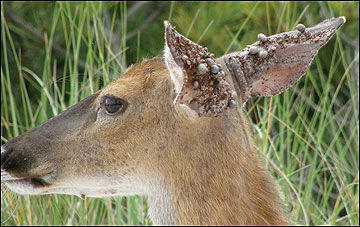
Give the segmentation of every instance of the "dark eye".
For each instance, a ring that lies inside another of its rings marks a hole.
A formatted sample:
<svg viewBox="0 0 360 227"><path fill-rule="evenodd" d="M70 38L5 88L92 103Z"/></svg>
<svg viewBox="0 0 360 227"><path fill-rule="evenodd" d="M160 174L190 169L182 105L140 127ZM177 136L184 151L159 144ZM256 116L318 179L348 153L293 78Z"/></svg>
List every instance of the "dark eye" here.
<svg viewBox="0 0 360 227"><path fill-rule="evenodd" d="M119 98L113 97L105 97L104 101L104 105L106 112L108 115L112 115L123 112L125 110L126 106L127 103L123 100Z"/></svg>

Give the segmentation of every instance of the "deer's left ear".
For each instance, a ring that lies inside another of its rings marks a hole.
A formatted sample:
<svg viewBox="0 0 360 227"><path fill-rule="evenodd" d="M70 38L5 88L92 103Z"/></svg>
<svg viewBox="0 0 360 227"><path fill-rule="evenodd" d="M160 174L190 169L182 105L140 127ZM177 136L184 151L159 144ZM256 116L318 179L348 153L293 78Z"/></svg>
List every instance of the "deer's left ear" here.
<svg viewBox="0 0 360 227"><path fill-rule="evenodd" d="M174 101L174 105L179 104L184 108L200 117L215 117L219 115L229 108L233 108L236 104L234 100L235 92L231 90L230 86L225 80L225 74L220 64L217 63L213 54L208 51L206 47L198 45L177 32L169 22L165 21L165 38L166 42L165 51L165 62L170 74L177 95Z"/></svg>
<svg viewBox="0 0 360 227"><path fill-rule="evenodd" d="M326 44L340 27L346 22L345 17L327 19L313 27L305 28L303 24L296 25L296 31L291 31L282 33L267 37L263 34L258 35L259 40L253 44L246 47L241 51L232 53L221 57L216 60L223 62L229 72L236 80L238 89L237 94L241 97L241 101L245 103L249 97L267 96L271 96L279 94L294 85L295 82L299 80L311 63L320 48Z"/></svg>

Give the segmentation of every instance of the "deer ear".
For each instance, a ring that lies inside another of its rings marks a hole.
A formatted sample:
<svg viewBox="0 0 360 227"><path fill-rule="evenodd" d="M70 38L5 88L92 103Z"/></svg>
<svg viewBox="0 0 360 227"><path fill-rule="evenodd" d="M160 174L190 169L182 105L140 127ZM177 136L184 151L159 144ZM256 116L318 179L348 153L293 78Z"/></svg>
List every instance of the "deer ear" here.
<svg viewBox="0 0 360 227"><path fill-rule="evenodd" d="M262 34L257 35L259 41L238 52L221 57L218 61L223 61L231 74L236 78L240 93L244 103L249 97L264 96L271 96L279 94L289 88L297 81L298 81L305 72L320 48L326 44L345 21L345 17L339 17L326 20L313 27L307 28L301 24L296 26L297 30L278 34L268 37Z"/></svg>
<svg viewBox="0 0 360 227"><path fill-rule="evenodd" d="M173 104L178 104L189 111L187 111L191 115L195 114L200 117L214 117L218 116L226 110L235 106L234 96L235 92L231 90L230 86L225 80L225 75L221 65L216 62L213 54L209 52L207 48L199 45L193 42L177 32L169 22L165 21L165 38L166 42L165 51L165 62L175 88L176 96Z"/></svg>

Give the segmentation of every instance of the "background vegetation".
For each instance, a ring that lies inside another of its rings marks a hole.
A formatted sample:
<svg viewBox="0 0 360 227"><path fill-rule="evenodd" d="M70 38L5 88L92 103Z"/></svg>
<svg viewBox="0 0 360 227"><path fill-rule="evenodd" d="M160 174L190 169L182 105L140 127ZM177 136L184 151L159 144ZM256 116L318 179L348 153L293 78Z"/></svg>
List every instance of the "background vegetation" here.
<svg viewBox="0 0 360 227"><path fill-rule="evenodd" d="M120 76L129 65L162 54L164 43L163 20L169 20L183 34L202 45L207 47L218 56L241 49L256 41L259 32L269 35L294 29L295 25L300 22L308 26L314 25L329 17L346 16L347 22L327 45L322 48L304 77L294 87L283 94L272 98L252 99L246 106L249 117L252 118L256 148L270 171L276 177L283 192L288 211L300 225L359 225L359 16L359 2L157 2L40 2L36 3L18 2L1 2L1 144L57 114ZM106 198L102 199L87 198L83 200L77 197L64 195L18 196L2 185L1 196L1 225L152 225L151 220L147 216L148 205L144 196Z"/></svg>

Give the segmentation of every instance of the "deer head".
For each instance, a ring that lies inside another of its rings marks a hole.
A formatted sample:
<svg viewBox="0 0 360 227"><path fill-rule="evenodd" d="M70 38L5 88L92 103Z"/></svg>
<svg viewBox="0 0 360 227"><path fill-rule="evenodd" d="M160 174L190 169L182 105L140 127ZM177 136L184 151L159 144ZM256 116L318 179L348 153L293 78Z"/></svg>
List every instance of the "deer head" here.
<svg viewBox="0 0 360 227"><path fill-rule="evenodd" d="M273 180L263 168L252 148L249 130L241 109L249 97L276 95L291 87L304 73L319 49L326 44L344 22L344 17L328 19L310 29L298 24L297 30L267 37L261 33L257 42L240 51L217 58L206 48L191 41L177 32L169 23L165 21L165 57L151 59L129 68L124 75L89 97L39 126L9 141L1 147L1 178L11 190L22 194L43 194L56 193L95 197L141 194L149 195L150 214L155 224L280 224L289 222L282 213L280 197Z"/></svg>

